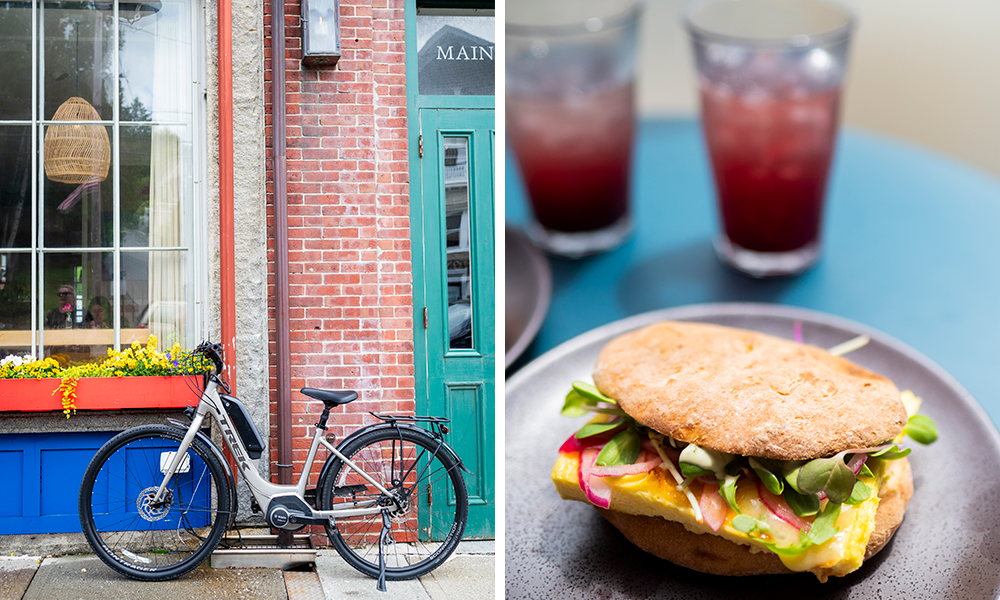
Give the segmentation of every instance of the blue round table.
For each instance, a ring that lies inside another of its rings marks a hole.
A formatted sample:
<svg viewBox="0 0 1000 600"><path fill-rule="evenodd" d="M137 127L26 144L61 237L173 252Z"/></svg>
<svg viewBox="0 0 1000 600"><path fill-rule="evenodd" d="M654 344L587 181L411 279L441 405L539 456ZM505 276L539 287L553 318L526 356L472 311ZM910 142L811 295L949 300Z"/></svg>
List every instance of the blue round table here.
<svg viewBox="0 0 1000 600"><path fill-rule="evenodd" d="M634 235L624 246L602 255L576 260L550 258L553 274L553 295L548 314L534 342L507 372L508 376L534 357L592 328L641 312L690 304L736 301L780 303L813 309L845 317L880 330L917 349L953 375L982 405L994 423L1000 423L1000 296L1000 180L957 161L903 142L848 128L840 135L827 200L820 264L805 274L786 279L756 280L730 270L718 261L710 242L718 227L711 174L698 122L691 120L644 120L639 127L633 177ZM525 221L529 210L514 158L507 156L505 204L506 221L514 226Z"/></svg>

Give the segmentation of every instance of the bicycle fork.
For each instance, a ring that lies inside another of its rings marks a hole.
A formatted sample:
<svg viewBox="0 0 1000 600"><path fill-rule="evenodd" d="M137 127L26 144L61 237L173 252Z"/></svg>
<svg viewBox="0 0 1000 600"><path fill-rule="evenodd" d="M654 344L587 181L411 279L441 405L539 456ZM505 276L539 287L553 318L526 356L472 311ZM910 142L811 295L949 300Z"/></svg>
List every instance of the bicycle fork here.
<svg viewBox="0 0 1000 600"><path fill-rule="evenodd" d="M197 411L185 435L170 462L163 471L164 477L159 487L150 502L151 506L155 507L162 502L167 486L183 460L193 440L199 431L204 418L204 413Z"/></svg>

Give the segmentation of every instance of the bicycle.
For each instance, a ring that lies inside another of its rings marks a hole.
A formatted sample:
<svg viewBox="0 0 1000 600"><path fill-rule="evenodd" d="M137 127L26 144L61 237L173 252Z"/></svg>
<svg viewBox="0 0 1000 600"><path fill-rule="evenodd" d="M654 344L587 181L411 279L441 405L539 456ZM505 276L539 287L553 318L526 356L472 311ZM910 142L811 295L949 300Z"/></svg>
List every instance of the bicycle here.
<svg viewBox="0 0 1000 600"><path fill-rule="evenodd" d="M184 411L191 424L169 419L174 426L152 424L133 428L116 435L97 452L86 470L80 489L79 512L85 538L104 563L127 577L148 581L174 579L196 568L216 549L226 530L234 526L237 509L236 483L230 466L218 446L201 430L207 417L213 418L241 476L250 489L252 509L262 511L267 524L279 530L297 531L309 525L323 525L333 547L355 569L378 580L377 587L384 592L386 580L404 580L422 576L444 563L457 547L468 517L468 493L460 470L469 472L444 438L449 420L441 417L373 414L380 422L357 429L334 447L325 437L330 410L358 399L357 391L302 389L302 393L324 404L303 468L295 485L275 485L260 477L254 463L263 453L265 444L241 402L229 394L230 388L220 377L223 367L221 345L204 342L195 349L212 361L215 370L207 375L198 405ZM315 488L306 489L320 444L330 451Z"/></svg>

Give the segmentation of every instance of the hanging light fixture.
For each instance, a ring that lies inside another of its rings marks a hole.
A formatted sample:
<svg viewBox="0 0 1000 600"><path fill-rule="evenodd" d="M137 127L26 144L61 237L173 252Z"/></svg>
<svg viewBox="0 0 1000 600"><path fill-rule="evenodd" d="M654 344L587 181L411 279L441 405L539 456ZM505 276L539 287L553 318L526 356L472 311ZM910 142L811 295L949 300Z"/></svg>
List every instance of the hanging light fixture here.
<svg viewBox="0 0 1000 600"><path fill-rule="evenodd" d="M91 125L72 123L72 124L49 125L44 138L44 165L46 176L53 181L75 184L104 181L108 174L111 155L109 138L105 127L99 124ZM53 121L100 121L100 116L94 107L83 98L73 97L67 100L58 108L53 117Z"/></svg>

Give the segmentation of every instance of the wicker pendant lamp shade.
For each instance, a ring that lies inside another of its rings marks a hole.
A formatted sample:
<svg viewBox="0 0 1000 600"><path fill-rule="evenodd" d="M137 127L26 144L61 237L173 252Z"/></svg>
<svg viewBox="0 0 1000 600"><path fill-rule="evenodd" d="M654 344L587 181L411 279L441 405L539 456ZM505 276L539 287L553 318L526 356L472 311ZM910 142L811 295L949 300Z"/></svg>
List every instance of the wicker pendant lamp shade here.
<svg viewBox="0 0 1000 600"><path fill-rule="evenodd" d="M103 181L107 178L111 156L109 137L104 125L65 124L67 125L49 125L44 138L44 167L46 175L50 180L63 183L80 184L89 181ZM83 98L71 97L60 106L53 117L53 121L99 121L100 117L95 108Z"/></svg>

